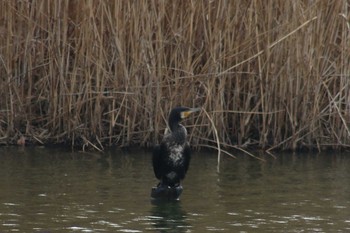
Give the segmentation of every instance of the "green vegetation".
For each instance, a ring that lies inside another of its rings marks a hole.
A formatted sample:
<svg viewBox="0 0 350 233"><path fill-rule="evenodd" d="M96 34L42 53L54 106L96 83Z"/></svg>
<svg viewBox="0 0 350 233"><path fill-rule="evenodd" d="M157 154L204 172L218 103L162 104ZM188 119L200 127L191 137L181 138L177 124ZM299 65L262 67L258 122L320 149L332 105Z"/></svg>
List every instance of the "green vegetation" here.
<svg viewBox="0 0 350 233"><path fill-rule="evenodd" d="M30 143L63 143L101 148L111 145L125 146L129 145L150 146L158 141L166 125L166 118L171 108L178 105L204 108L200 114L185 123L190 131L192 144L196 146L254 146L267 149L330 148L338 149L350 146L350 15L349 1L304 1L300 0L250 1L164 1L160 0L124 1L45 1L5 0L0 2L0 143L15 143L22 136Z"/></svg>

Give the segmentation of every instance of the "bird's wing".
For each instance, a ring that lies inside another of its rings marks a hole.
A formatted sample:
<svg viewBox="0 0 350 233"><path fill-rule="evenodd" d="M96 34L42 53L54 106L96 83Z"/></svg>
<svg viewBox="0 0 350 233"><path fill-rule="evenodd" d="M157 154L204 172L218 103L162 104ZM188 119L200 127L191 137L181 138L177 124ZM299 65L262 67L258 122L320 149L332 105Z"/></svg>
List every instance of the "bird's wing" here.
<svg viewBox="0 0 350 233"><path fill-rule="evenodd" d="M162 163L161 156L161 150L160 145L156 145L153 150L152 162L153 166L154 173L157 179L161 179L161 172L162 166L161 161Z"/></svg>

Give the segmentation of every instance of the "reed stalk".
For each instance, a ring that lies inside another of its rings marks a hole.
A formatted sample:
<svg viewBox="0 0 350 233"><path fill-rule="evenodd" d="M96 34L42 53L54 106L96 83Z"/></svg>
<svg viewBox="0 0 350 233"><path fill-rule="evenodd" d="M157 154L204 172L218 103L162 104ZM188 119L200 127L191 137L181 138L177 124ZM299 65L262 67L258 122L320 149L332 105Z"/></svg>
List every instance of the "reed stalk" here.
<svg viewBox="0 0 350 233"><path fill-rule="evenodd" d="M300 0L248 1L165 1L161 0L121 1L47 1L5 0L0 3L0 144L14 144L24 135L26 143L43 144L60 143L102 150L107 146L128 146L133 145L149 147L158 142L166 126L166 119L171 108L178 105L203 108L202 113L184 124L190 125L192 145L198 148L207 145L225 151L233 146L239 148L256 147L268 150L309 148L319 150L348 148L350 144L350 11L349 1L304 1Z"/></svg>

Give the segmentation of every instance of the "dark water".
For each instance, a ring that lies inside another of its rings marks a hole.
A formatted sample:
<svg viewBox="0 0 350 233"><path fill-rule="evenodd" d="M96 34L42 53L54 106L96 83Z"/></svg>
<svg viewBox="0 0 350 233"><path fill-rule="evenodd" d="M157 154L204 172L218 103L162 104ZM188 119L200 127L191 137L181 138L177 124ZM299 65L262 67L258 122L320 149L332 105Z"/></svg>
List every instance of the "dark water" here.
<svg viewBox="0 0 350 233"><path fill-rule="evenodd" d="M183 184L184 191L179 202L152 203L149 197L151 187L156 183L150 164L150 154L145 152L129 153L117 151L100 154L75 153L39 148L0 148L0 232L212 232L350 232L350 154L306 154L300 155L284 154L277 155L277 160L266 156L266 163L244 156L238 156L239 159L223 158L218 174L216 154L200 153L194 155L188 175Z"/></svg>

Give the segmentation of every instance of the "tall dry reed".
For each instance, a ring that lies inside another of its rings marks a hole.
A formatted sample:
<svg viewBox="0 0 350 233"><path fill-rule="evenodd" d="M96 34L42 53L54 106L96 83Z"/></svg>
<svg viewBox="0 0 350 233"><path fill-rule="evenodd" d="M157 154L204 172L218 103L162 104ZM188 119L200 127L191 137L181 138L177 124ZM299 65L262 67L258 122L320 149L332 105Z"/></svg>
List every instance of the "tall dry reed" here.
<svg viewBox="0 0 350 233"><path fill-rule="evenodd" d="M157 142L166 125L166 118L171 108L177 105L203 107L206 111L186 123L191 133L192 144L196 146L221 144L221 148L253 146L269 149L328 148L344 148L350 145L349 113L350 109L350 7L348 1L256 0L248 1L167 1L163 0L121 1L87 1L3 0L0 4L0 143L13 143L22 136L32 143L65 143L102 149L107 145L131 145L150 146Z"/></svg>

